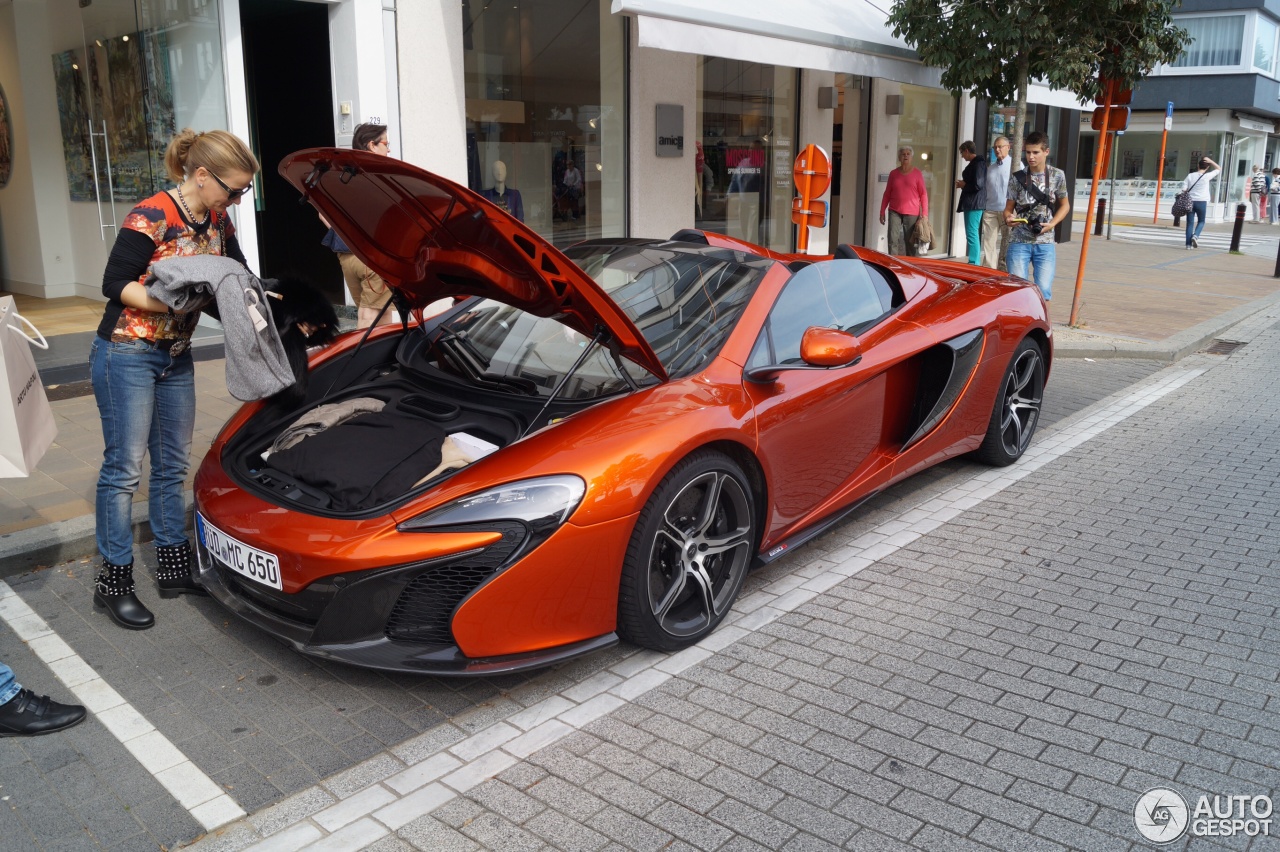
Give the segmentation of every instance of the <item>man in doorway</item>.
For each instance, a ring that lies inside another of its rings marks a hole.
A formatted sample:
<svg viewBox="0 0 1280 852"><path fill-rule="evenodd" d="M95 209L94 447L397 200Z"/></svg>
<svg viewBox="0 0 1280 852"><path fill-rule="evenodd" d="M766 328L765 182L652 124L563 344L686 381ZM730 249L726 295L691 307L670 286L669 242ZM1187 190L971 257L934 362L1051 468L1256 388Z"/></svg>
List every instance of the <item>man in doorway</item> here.
<svg viewBox="0 0 1280 852"><path fill-rule="evenodd" d="M981 226L981 264L989 268L1006 270L1005 256L1009 233L1004 217L1004 212L1008 196L1010 172L1010 140L1002 135L996 137L992 146L994 160L986 164L985 198Z"/></svg>
<svg viewBox="0 0 1280 852"><path fill-rule="evenodd" d="M1004 217L1011 230L1006 260L1008 273L1028 280L1028 266L1034 266L1034 279L1046 302L1050 301L1056 264L1056 250L1054 228L1070 214L1064 171L1048 165L1049 141L1044 133L1034 131L1026 137L1023 149L1028 169L1016 171L1010 178Z"/></svg>

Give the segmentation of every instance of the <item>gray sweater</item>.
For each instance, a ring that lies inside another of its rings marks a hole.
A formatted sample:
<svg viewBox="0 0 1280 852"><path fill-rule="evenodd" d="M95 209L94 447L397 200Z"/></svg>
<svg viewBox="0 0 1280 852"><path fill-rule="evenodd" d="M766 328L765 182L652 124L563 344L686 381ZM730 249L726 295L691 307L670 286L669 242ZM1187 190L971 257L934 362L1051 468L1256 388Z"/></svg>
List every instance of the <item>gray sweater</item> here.
<svg viewBox="0 0 1280 852"><path fill-rule="evenodd" d="M215 255L197 255L163 259L154 264L146 285L148 292L156 299L178 310L191 310L207 302L209 293L216 300L224 331L226 379L228 391L239 400L250 401L269 397L293 385L295 380L279 335L272 320L269 303L259 279L236 260Z"/></svg>

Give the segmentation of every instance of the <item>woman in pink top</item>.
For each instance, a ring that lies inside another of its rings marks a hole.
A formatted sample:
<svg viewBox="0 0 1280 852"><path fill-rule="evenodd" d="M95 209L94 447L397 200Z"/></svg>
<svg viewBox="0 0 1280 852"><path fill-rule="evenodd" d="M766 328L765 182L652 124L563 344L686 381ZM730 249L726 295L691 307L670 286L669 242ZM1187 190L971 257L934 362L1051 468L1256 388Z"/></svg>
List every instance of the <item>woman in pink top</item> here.
<svg viewBox="0 0 1280 852"><path fill-rule="evenodd" d="M922 172L912 166L913 150L909 145L898 150L899 167L891 170L881 203L880 224L886 224L886 209L888 213L888 228L889 254L897 256L903 255L916 256L916 249L909 240L909 236L920 216L928 216L928 200Z"/></svg>

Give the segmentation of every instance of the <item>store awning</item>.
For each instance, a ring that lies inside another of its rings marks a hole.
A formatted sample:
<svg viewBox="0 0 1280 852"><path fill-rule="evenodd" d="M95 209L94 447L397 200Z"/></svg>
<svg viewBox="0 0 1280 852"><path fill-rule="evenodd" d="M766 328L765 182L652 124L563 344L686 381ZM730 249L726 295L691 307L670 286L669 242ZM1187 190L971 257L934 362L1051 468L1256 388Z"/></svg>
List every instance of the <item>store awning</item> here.
<svg viewBox="0 0 1280 852"><path fill-rule="evenodd" d="M639 46L687 53L758 62L764 60L775 65L855 74L938 88L941 70L924 66L905 42L893 36L887 24L888 12L868 0L849 0L838 4L825 0L735 0L731 3L724 0L613 0L611 12L637 17Z"/></svg>

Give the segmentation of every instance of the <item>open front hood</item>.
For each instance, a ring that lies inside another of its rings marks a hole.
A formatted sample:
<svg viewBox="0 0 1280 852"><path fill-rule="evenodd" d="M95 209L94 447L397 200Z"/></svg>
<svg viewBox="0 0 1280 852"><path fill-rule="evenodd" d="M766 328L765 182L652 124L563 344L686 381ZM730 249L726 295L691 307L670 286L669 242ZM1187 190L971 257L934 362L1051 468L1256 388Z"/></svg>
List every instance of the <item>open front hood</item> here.
<svg viewBox="0 0 1280 852"><path fill-rule="evenodd" d="M555 318L589 338L606 329L605 345L664 380L667 373L646 340L622 309L590 277L533 230L466 188L397 159L349 149L317 148L295 152L281 162L279 170L330 223L353 253L418 308L447 295L473 295L500 301L534 315Z"/></svg>

